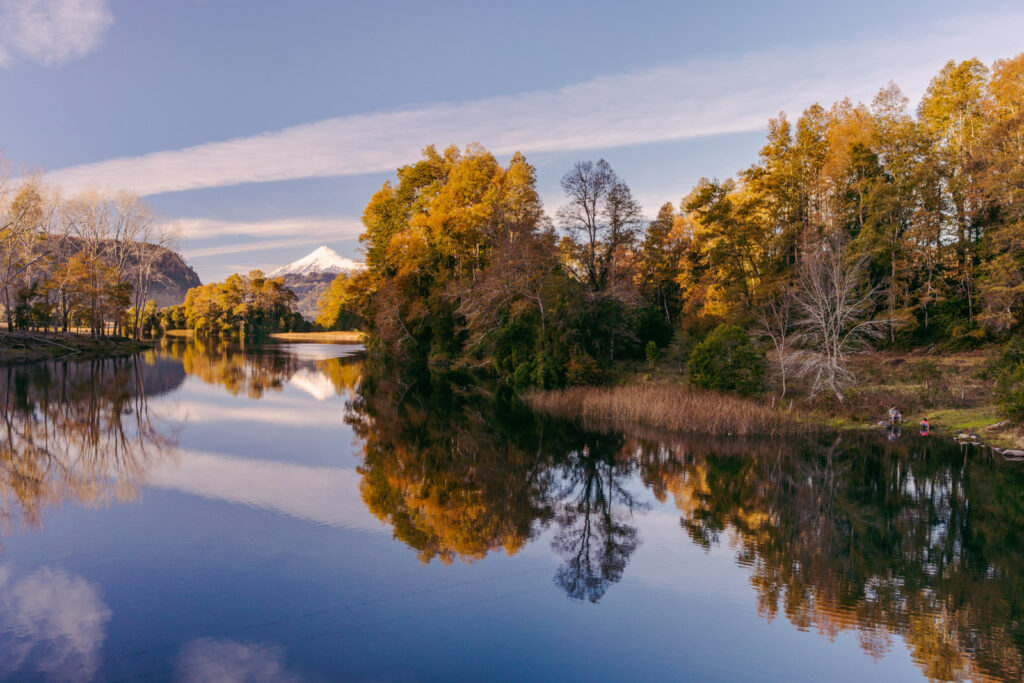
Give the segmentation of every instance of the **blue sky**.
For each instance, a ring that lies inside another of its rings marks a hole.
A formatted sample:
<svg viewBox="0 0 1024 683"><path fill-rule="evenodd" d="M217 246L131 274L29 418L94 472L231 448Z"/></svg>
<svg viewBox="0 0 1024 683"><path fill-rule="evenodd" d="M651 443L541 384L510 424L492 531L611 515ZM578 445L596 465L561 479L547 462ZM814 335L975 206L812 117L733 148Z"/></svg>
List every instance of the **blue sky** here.
<svg viewBox="0 0 1024 683"><path fill-rule="evenodd" d="M826 106L842 96L865 101L892 79L915 101L945 60L977 56L987 63L1024 51L1024 6L1019 2L734 2L350 2L312 0L0 0L0 150L16 168L42 169L68 193L91 187L134 190L181 231L180 248L205 281L257 266L272 267L296 259L323 243L358 259L359 215L373 191L424 146L479 142L503 159L519 148L538 169L540 190L551 213L560 203L558 180L575 160L607 158L651 213L664 201L678 202L700 176L728 177L755 159L768 117L783 109L793 115L817 100Z"/></svg>

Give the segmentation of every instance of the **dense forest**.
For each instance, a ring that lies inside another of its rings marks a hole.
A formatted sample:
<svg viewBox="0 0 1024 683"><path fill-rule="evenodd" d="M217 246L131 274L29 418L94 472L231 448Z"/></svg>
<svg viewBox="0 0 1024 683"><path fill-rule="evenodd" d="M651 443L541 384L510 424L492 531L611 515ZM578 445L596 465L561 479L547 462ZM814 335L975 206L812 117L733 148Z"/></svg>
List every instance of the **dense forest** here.
<svg viewBox="0 0 1024 683"><path fill-rule="evenodd" d="M359 317L371 335L371 347L390 357L442 367L486 370L520 388L599 382L615 361L630 358L653 360L670 342L695 353L704 345L702 370L690 380L714 379L737 362L737 385L712 388L757 390L765 358L777 377L802 377L811 392L841 395L852 380L847 368L849 355L864 348L909 349L932 345L954 351L1011 339L1024 320L1024 54L987 66L976 60L947 63L930 83L915 112L895 83L882 88L869 105L843 100L827 108L814 103L793 121L783 113L768 122L766 140L755 162L730 179L702 179L678 204L666 203L650 221L625 183L604 160L577 162L561 179L566 201L551 217L540 203L533 167L517 152L505 166L481 146L426 148L421 159L404 167L373 196L363 213L366 271L339 278L321 302L321 325L332 326L342 314Z"/></svg>

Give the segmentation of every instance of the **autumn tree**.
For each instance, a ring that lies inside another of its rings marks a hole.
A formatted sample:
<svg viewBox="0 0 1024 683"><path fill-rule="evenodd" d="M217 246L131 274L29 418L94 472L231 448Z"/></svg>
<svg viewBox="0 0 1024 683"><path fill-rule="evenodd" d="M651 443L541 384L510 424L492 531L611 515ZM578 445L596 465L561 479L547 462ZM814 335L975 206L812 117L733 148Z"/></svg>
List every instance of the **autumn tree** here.
<svg viewBox="0 0 1024 683"><path fill-rule="evenodd" d="M355 311L355 298L352 284L352 275L343 272L338 274L332 281L329 287L320 296L317 303L318 312L316 322L322 328L328 330L354 329L359 323L359 319Z"/></svg>
<svg viewBox="0 0 1024 683"><path fill-rule="evenodd" d="M1019 328L1024 319L1024 103L1024 53L1010 59L997 61L993 68L986 104L986 115L991 124L982 137L977 161L980 188L992 210L993 225L983 245L988 256L979 288L982 299L981 321L992 331L1001 332Z"/></svg>
<svg viewBox="0 0 1024 683"><path fill-rule="evenodd" d="M193 288L188 291L182 309L187 324L197 335L207 337L227 336L256 337L275 332L300 330L308 326L298 312L294 310L296 295L285 287L283 278L268 278L260 270L254 270L246 275L234 274L222 282L212 283ZM179 314L173 311L165 311L163 317L167 319L175 319Z"/></svg>

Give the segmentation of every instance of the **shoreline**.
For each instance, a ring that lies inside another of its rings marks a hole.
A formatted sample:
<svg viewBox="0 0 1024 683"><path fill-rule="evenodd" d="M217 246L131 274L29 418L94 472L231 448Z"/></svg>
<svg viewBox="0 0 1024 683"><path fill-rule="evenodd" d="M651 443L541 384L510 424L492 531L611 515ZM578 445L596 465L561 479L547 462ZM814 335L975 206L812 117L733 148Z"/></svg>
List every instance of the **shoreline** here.
<svg viewBox="0 0 1024 683"><path fill-rule="evenodd" d="M365 336L363 332L351 330L347 331L301 332L273 333L267 336L272 340L291 342L313 342L343 344L364 344Z"/></svg>
<svg viewBox="0 0 1024 683"><path fill-rule="evenodd" d="M520 397L532 410L554 417L576 421L589 428L610 428L616 431L659 430L671 435L741 439L772 439L819 435L826 433L875 433L881 438L887 436L888 428L881 422L855 421L799 409L769 408L755 398L746 398L704 391L678 384L639 382L607 386L580 386L556 390L532 391ZM1024 438L1015 427L999 421L975 428L969 424L931 420L930 437L951 439L960 444L986 447L1001 455L1015 457L1024 455ZM907 435L916 432L917 420L907 420L900 426ZM940 415L948 411L936 410L929 414Z"/></svg>
<svg viewBox="0 0 1024 683"><path fill-rule="evenodd" d="M265 338L271 340L289 342L311 342L362 345L365 341L365 334L359 331L351 330L349 331L292 332L269 333ZM175 338L192 338L196 335L192 329L170 329L163 332L164 336Z"/></svg>
<svg viewBox="0 0 1024 683"><path fill-rule="evenodd" d="M604 386L579 386L562 389L530 392L522 396L523 401L534 410L564 419L578 419L582 424L604 423L661 429L668 432L716 437L775 438L813 435L821 431L824 425L814 420L807 420L801 413L775 409L753 399L701 390L680 384L651 383L647 382Z"/></svg>
<svg viewBox="0 0 1024 683"><path fill-rule="evenodd" d="M829 396L809 397L798 381L791 381L791 390L785 399L779 398L773 382L766 391L749 398L704 392L687 384L683 356L671 348L654 366L634 361L621 362L610 375L611 384L574 387L569 390L534 391L522 397L532 407L548 413L579 420L599 418L603 421L640 427L655 426L683 433L704 432L769 435L806 429L886 433L882 427L889 405L898 405L904 415L903 428L916 431L921 418L928 417L933 435L1005 450L1024 450L1024 429L1002 418L985 368L991 353L985 349L954 353L874 351L857 355L850 364L860 381L842 404ZM718 407L707 406L699 397L712 397ZM723 421L723 406L728 406L729 419ZM618 394L612 407L608 394Z"/></svg>
<svg viewBox="0 0 1024 683"><path fill-rule="evenodd" d="M150 340L138 340L125 338L95 337L74 333L68 334L8 332L0 330L0 365L7 365L54 360L87 360L130 356L154 348L157 342Z"/></svg>

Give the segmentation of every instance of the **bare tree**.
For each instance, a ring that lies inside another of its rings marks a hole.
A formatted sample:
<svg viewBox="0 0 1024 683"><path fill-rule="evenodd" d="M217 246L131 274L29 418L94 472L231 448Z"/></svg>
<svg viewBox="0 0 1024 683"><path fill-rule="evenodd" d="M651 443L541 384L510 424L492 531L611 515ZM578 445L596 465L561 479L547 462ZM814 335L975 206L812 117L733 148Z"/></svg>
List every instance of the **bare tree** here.
<svg viewBox="0 0 1024 683"><path fill-rule="evenodd" d="M499 244L488 267L458 292L459 307L457 311L464 319L471 346L483 347L491 336L498 331L509 318L531 310L538 316L540 349L546 342L549 313L545 305L555 296L552 290L556 285L560 265L556 248L556 237L552 229L537 233L527 233L512 237L507 244Z"/></svg>
<svg viewBox="0 0 1024 683"><path fill-rule="evenodd" d="M870 287L866 281L867 257L849 263L845 257L845 246L840 240L826 239L808 249L800 266L798 285L795 295L797 339L801 346L799 373L811 379L811 395L815 396L824 390L831 390L840 401L844 400L843 390L855 382L855 377L849 369L849 356L884 335L884 329L891 321L869 318L879 292L878 287Z"/></svg>
<svg viewBox="0 0 1024 683"><path fill-rule="evenodd" d="M562 178L561 185L570 202L558 210L557 217L578 247L578 268L571 268L574 275L592 292L604 291L615 279L616 256L620 248L632 245L644 221L641 207L633 197L629 188L614 172L604 159L597 162L579 162Z"/></svg>
<svg viewBox="0 0 1024 683"><path fill-rule="evenodd" d="M778 294L770 299L755 312L755 319L762 335L771 342L774 352L774 360L781 383L781 397L785 397L787 390L787 379L793 366L798 358L795 335L795 319L796 295L792 286L785 286Z"/></svg>
<svg viewBox="0 0 1024 683"><path fill-rule="evenodd" d="M601 305L613 302L628 309L637 308L641 302L631 268L621 266L619 262L633 245L645 222L641 207L633 197L629 188L614 172L604 159L597 162L579 162L562 178L561 185L569 201L557 211L558 218L569 237L562 240L564 267L583 287L591 303ZM636 336L628 325L622 324L623 316L619 316L619 322L606 325L607 351L609 360L614 361L616 338L635 342Z"/></svg>
<svg viewBox="0 0 1024 683"><path fill-rule="evenodd" d="M15 185L9 182L9 176L6 168L0 168L0 294L5 311L8 332L13 330L15 304L23 292L29 288L61 241L58 232L53 230L56 201L51 192L34 175L25 178Z"/></svg>
<svg viewBox="0 0 1024 683"><path fill-rule="evenodd" d="M131 285L134 311L133 329L135 338L141 337L141 315L153 283L166 277L159 266L167 250L175 246L176 234L173 226L158 220L151 210L133 194L123 194L118 197L116 205L117 227L115 242L119 244L119 252L124 252L126 256L124 264L126 268L120 275L123 281Z"/></svg>

